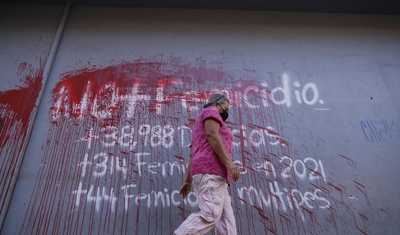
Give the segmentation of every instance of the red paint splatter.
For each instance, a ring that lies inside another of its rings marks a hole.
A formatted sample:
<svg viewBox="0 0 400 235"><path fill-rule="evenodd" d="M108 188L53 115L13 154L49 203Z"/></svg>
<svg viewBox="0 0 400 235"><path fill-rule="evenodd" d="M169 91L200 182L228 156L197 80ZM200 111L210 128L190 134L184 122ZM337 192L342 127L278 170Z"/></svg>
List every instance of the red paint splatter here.
<svg viewBox="0 0 400 235"><path fill-rule="evenodd" d="M39 69L34 70L31 65L27 65L27 63L21 63L18 69L18 74L24 76L23 80L23 84L16 89L10 90L4 92L0 92L0 103L2 118L6 119L9 116L13 116L13 121L21 122L23 129L22 133L25 133L28 126L30 120L30 116L40 92L42 86L44 63L44 61L42 61Z"/></svg>
<svg viewBox="0 0 400 235"><path fill-rule="evenodd" d="M221 63L213 63L209 67L204 60L200 59L194 65L179 58L169 58L157 60L137 60L132 62L100 68L95 67L64 73L52 92L53 103L51 109L52 123L49 127L48 140L44 145L43 165L40 170L20 233L110 233L140 234L147 229L149 234L170 225L174 217L171 208L152 208L148 209L146 198L150 190L164 193L180 186L182 174L164 177L146 172L142 175L135 153L148 151L147 164L174 161L182 162L187 156L183 155L182 146L174 145L169 149L163 147L150 145L151 138L158 140L163 133L161 129L169 125L173 127L192 126L199 111L193 108L205 103L213 92L224 92L230 97L232 118L227 124L238 130L235 135L240 141L240 146L236 153L241 156L244 169L247 163L263 160L271 165L278 164L283 156L290 156L288 142L281 138L283 115L282 110L271 104L269 99L255 95L256 88L268 91L257 83L261 80L251 66L244 69L246 76L237 76L233 73L224 71ZM251 209L255 209L265 225L266 230L278 235L275 215L280 212L272 207L267 210L260 207L250 207L247 201L234 195L234 203L248 206L242 214L247 215L248 233L253 229L249 225L254 223ZM247 146L250 140L245 127L258 128L270 138L278 142L281 153L276 153L267 143L258 156ZM245 177L248 183L267 188L269 181L262 177ZM192 209L183 202L173 210L183 216ZM111 211L111 188L115 191L118 198L116 211ZM297 224L300 219L296 212L290 211L286 220L294 219ZM125 200L123 187L132 185L129 199ZM343 194L341 186L327 184ZM277 132L261 125L267 124L276 127ZM283 203L278 196L271 194L273 200ZM126 179L117 167L126 169ZM314 223L315 215L312 211L307 211ZM273 172L268 168L262 168L263 174ZM247 90L250 95L245 99L241 99ZM298 181L294 180L291 185L299 187ZM277 182L283 186L284 181L278 177ZM123 148L131 140L136 143ZM327 194L329 189L319 186ZM104 158L97 153L108 153ZM157 171L156 165L152 165L152 170ZM96 176L100 171L105 177ZM120 138L126 133L129 138ZM114 126L113 130L106 130L110 126ZM129 131L123 131L123 127L128 127ZM101 162L108 162L106 168ZM113 160L120 156L119 162ZM123 157L127 164L120 161ZM173 231L161 231L169 234ZM332 224L337 224L333 217Z"/></svg>
<svg viewBox="0 0 400 235"><path fill-rule="evenodd" d="M4 213L3 212L5 200L9 192L10 185L17 166L23 156L23 148L28 132L29 125L36 102L42 87L43 72L45 61L41 59L39 68L35 69L29 64L21 62L17 70L17 75L22 76L22 84L15 89L0 92L0 173L1 171L0 180L1 189L0 194L0 214Z"/></svg>
<svg viewBox="0 0 400 235"><path fill-rule="evenodd" d="M337 186L330 182L326 183L333 188L341 193L343 193L343 190L338 186Z"/></svg>
<svg viewBox="0 0 400 235"><path fill-rule="evenodd" d="M353 160L341 154L339 154L339 156L347 160L349 165L353 168L356 168L357 166L357 162L356 162Z"/></svg>
<svg viewBox="0 0 400 235"><path fill-rule="evenodd" d="M368 195L366 191L366 187L362 184L361 183L354 180L352 181L355 183L355 187L364 195L367 205L371 208L372 208Z"/></svg>
<svg viewBox="0 0 400 235"><path fill-rule="evenodd" d="M53 117L67 116L70 117L84 117L90 115L100 117L102 112L104 118L113 119L113 123L118 123L126 110L135 106L139 106L146 104L150 113L161 112L162 108L170 104L183 99L188 107L197 106L205 100L211 95L210 90L214 90L214 94L219 89L224 89L223 84L229 84L233 77L227 73L217 70L209 68L197 68L184 64L173 63L159 62L141 60L120 65L106 67L101 69L97 68L85 69L68 73L62 75L63 79L56 86L53 90L54 107L52 107ZM197 82L202 80L209 81L206 86ZM199 91L193 92L192 90L195 83ZM129 101L131 106L127 108Z"/></svg>

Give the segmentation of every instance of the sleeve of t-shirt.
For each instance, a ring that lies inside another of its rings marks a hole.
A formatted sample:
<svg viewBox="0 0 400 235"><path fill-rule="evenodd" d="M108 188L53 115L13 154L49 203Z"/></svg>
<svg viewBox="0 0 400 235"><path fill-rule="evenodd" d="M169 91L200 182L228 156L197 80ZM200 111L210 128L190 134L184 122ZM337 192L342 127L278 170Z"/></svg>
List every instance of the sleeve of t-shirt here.
<svg viewBox="0 0 400 235"><path fill-rule="evenodd" d="M223 121L217 109L213 108L207 108L209 109L205 109L202 114L202 118L203 124L205 120L210 119L210 118L215 120L221 124L222 126Z"/></svg>

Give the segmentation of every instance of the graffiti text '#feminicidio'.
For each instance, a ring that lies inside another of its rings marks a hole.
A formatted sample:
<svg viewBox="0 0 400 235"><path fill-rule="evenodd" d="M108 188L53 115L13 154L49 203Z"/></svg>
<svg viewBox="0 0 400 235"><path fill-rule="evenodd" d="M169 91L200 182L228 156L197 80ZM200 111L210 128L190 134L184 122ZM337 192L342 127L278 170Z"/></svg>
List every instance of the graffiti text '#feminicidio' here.
<svg viewBox="0 0 400 235"><path fill-rule="evenodd" d="M97 89L93 89L93 81L89 80L86 85L85 92L80 100L76 100L74 88L66 81L64 84L62 81L55 91L55 97L53 107L51 108L53 120L56 120L61 117L73 117L83 118L89 115L96 118L111 118L114 112L120 108L122 103L124 103L124 113L129 118L135 117L135 109L138 105L147 104L155 109L156 114L162 114L163 109L163 105L167 105L174 101L179 101L183 107L189 111L193 111L198 110L200 105L206 102L212 93L221 92L227 95L232 102L233 106L252 108L268 107L270 104L281 105L286 105L289 109L293 103L311 105L324 104L323 100L319 98L319 92L315 83L309 82L302 86L299 81L292 82L287 74L283 74L281 80L282 86L279 86L271 88L267 81L236 81L234 86L230 88L213 89L209 92L203 92L192 90L187 90L181 80L177 79L165 80L157 80L153 91L149 91L150 88L146 85L142 79L135 78L131 87L121 87L116 82L110 81L103 84ZM182 90L182 93L172 92L168 92L171 90Z"/></svg>

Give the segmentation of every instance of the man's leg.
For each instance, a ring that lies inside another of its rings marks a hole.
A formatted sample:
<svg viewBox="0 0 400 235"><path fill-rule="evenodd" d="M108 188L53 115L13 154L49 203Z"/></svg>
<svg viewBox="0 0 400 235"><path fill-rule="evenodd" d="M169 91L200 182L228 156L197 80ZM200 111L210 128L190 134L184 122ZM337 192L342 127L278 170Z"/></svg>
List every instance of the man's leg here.
<svg viewBox="0 0 400 235"><path fill-rule="evenodd" d="M222 214L220 219L216 224L215 230L217 235L236 235L237 233L236 223L233 210L231 203L231 198L226 188L225 192L226 192Z"/></svg>
<svg viewBox="0 0 400 235"><path fill-rule="evenodd" d="M206 174L204 175L197 175L193 176L193 181L199 205L199 212L191 214L179 227L175 232L176 235L191 235L204 234L211 230L215 225L215 224L221 217L224 205L225 197L226 185L226 181L221 176L211 175Z"/></svg>

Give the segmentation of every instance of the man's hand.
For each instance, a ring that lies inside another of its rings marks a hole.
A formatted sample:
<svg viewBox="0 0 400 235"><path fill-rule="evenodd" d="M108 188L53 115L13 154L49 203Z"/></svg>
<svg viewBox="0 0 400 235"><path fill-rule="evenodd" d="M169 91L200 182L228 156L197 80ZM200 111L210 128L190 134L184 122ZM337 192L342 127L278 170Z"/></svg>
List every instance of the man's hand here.
<svg viewBox="0 0 400 235"><path fill-rule="evenodd" d="M232 175L232 179L236 182L239 178L240 175L238 167L233 163L231 163L229 167L230 172L231 170Z"/></svg>
<svg viewBox="0 0 400 235"><path fill-rule="evenodd" d="M185 182L181 188L179 193L184 199L187 198L188 194L190 193L191 187L191 182Z"/></svg>

